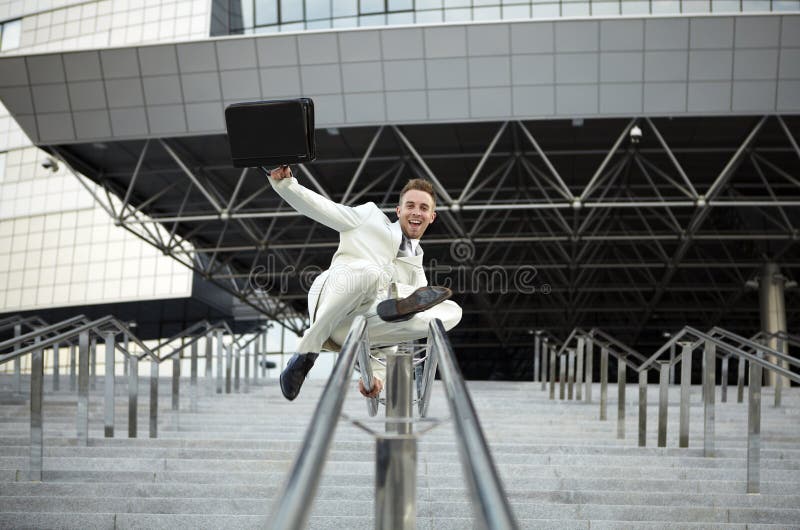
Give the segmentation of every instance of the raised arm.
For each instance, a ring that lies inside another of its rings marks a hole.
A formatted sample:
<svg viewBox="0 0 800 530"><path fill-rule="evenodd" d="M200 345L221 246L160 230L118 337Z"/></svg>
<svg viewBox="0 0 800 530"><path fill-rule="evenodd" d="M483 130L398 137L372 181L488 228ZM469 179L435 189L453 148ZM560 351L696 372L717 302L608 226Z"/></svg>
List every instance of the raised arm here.
<svg viewBox="0 0 800 530"><path fill-rule="evenodd" d="M269 180L273 188L287 203L300 213L339 232L347 231L360 225L362 220L357 209L355 208L336 203L300 185L292 175L291 169L287 166L271 170Z"/></svg>

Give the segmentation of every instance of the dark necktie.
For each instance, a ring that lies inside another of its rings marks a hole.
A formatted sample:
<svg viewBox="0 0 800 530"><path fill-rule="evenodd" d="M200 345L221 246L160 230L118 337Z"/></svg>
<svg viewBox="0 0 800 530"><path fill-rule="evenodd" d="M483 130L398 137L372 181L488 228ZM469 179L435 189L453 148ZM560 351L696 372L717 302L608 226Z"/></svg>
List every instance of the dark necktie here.
<svg viewBox="0 0 800 530"><path fill-rule="evenodd" d="M403 234L401 244L399 248L398 257L410 257L414 255L412 245L410 240Z"/></svg>

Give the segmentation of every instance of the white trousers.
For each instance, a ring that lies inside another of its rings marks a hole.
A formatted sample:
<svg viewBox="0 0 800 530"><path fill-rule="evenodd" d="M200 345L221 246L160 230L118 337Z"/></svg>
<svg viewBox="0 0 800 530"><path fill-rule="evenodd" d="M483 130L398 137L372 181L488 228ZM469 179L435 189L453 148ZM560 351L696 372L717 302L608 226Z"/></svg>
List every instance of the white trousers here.
<svg viewBox="0 0 800 530"><path fill-rule="evenodd" d="M462 309L455 302L447 300L402 322L384 322L377 314L377 304L387 298L386 287L389 282L388 275L367 261L359 260L333 266L325 277L318 278L319 282L315 281L309 293L309 308L312 324L298 344L297 352L319 352L329 338L339 345L343 343L355 317L361 315L366 316L368 336L373 347L383 347L427 337L429 323L434 319L439 318L447 331L456 326L462 317ZM411 294L416 288L410 285L397 284L398 296L402 298Z"/></svg>

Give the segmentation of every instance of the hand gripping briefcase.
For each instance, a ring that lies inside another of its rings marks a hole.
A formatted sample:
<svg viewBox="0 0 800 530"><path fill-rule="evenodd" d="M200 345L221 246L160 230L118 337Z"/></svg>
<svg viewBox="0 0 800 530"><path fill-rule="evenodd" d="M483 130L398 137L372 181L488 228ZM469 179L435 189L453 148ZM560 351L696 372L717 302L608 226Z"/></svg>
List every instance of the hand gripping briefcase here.
<svg viewBox="0 0 800 530"><path fill-rule="evenodd" d="M309 98L252 102L232 104L225 109L225 116L233 167L250 167L283 165L313 161L316 157L314 131L314 112L313 101Z"/></svg>

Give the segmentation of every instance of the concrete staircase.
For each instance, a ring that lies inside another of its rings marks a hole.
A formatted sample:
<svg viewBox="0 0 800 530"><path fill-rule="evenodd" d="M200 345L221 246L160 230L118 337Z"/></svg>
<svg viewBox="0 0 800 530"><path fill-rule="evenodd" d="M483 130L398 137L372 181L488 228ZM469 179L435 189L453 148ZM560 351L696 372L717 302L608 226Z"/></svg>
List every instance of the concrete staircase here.
<svg viewBox="0 0 800 530"><path fill-rule="evenodd" d="M783 407L773 409L770 388L764 391L760 495L745 495L746 404L716 402L716 458L702 457L702 410L698 388L694 388L689 449L677 449L678 387L670 388L668 448L656 448L657 386L649 388L648 448L637 448L636 386L629 384L625 441L616 439L616 387L609 385L609 421L599 422L599 385L593 389L594 403L549 401L538 383L502 382L472 382L468 385L516 516L522 528L723 528L800 528L800 389L784 390ZM189 412L188 396L182 396L180 411L170 411L169 380L161 382L159 439L147 439L148 408L146 382L139 398L139 439L127 439L127 391L123 377L118 380L116 439L103 439L101 379L90 397L90 446L77 448L75 435L76 397L71 391L52 392L46 380L44 481L28 482L28 401L9 394L10 376L0 376L1 405L0 412L0 528L264 528L274 499L296 453L323 384L310 379L297 401L286 403L273 380L246 393L216 395L201 384L199 413ZM374 441L345 418L339 425L317 497L311 501L310 528L373 528ZM473 511L462 475L452 425L448 421L422 436L419 453L418 529L458 529L474 527ZM383 423L367 417L365 404L353 387L345 403L345 413L381 430ZM429 415L444 419L449 415L443 391L437 382Z"/></svg>

